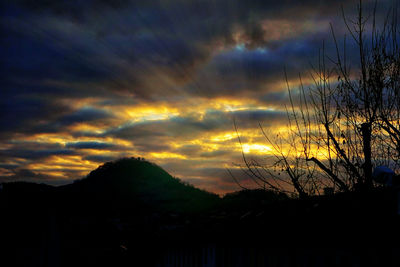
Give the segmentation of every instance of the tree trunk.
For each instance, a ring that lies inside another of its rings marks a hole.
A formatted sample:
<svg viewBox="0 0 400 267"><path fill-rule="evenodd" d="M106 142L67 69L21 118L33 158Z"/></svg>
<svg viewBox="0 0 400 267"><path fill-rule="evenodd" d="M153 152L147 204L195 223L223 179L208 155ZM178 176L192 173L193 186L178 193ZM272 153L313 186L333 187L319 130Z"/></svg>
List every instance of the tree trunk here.
<svg viewBox="0 0 400 267"><path fill-rule="evenodd" d="M363 141L363 149L364 159L365 161L363 166L364 174L364 181L359 181L362 183L362 187L366 189L368 189L372 188L372 170L371 149L371 131L372 131L370 123L364 123L361 125L361 129Z"/></svg>

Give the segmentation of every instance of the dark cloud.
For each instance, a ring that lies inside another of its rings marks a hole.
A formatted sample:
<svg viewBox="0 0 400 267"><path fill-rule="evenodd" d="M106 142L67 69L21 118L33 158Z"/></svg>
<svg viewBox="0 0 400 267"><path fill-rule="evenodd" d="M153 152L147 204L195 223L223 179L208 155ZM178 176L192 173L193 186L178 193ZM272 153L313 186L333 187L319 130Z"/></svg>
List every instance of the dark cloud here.
<svg viewBox="0 0 400 267"><path fill-rule="evenodd" d="M33 11L46 12L50 12L58 16L64 16L76 20L82 20L96 15L96 13L111 12L115 9L119 10L128 8L142 10L157 10L160 15L160 10L166 13L173 19L173 15L180 15L180 17L192 17L197 21L216 16L232 17L238 20L244 20L249 16L258 16L267 14L271 16L277 16L283 13L293 13L298 10L297 15L308 14L313 14L315 9L323 15L329 14L333 8L352 1L344 1L326 0L328 1L312 0L303 1L300 3L289 0L283 1L278 1L252 0L244 2L239 0L199 1L192 0L186 1L175 0L169 1L156 1L134 0L136 1L118 0L114 1L106 0L72 1L22 0L17 2ZM161 18L154 18L148 22L152 25L166 21ZM144 17L147 13L143 12Z"/></svg>
<svg viewBox="0 0 400 267"><path fill-rule="evenodd" d="M12 149L10 150L1 150L0 153L0 157L15 158L21 158L25 159L34 160L46 158L55 155L74 155L75 153L74 151L67 149L62 149L38 150L16 149Z"/></svg>
<svg viewBox="0 0 400 267"><path fill-rule="evenodd" d="M58 15L62 15L74 17L83 12L94 8L98 11L103 8L105 9L114 8L121 8L127 5L131 1L127 0L95 0L81 1L77 0L65 1L34 0L18 0L14 1L21 4L32 10L43 11L51 11Z"/></svg>
<svg viewBox="0 0 400 267"><path fill-rule="evenodd" d="M288 92L286 91L281 91L277 92L273 92L267 93L261 96L260 97L261 102L263 102L271 105L280 106L284 106L284 104L288 103Z"/></svg>
<svg viewBox="0 0 400 267"><path fill-rule="evenodd" d="M132 147L134 148L140 152L160 152L171 151L172 149L170 145L167 144L169 140L160 138L156 138L158 139L145 139L135 140Z"/></svg>
<svg viewBox="0 0 400 267"><path fill-rule="evenodd" d="M166 134L159 130L159 124L162 125L162 122L157 121L155 122L129 123L124 125L119 126L116 128L112 128L101 135L106 136L111 136L123 139L129 140L133 140L137 138L152 138L165 136Z"/></svg>
<svg viewBox="0 0 400 267"><path fill-rule="evenodd" d="M100 109L90 108L91 107L87 107L76 111L63 117L59 120L61 124L66 125L68 125L80 122L87 122L106 119L112 117L111 113Z"/></svg>
<svg viewBox="0 0 400 267"><path fill-rule="evenodd" d="M222 150L222 149L210 151L206 150L202 145L196 145L190 144L188 145L184 145L179 147L178 149L172 150L172 152L182 155L186 156L188 158L205 158L203 159L211 158L209 159L223 156L225 157L229 157L232 155L232 151L228 150ZM224 142L219 142L220 145Z"/></svg>
<svg viewBox="0 0 400 267"><path fill-rule="evenodd" d="M65 148L62 144L56 143L46 143L30 141L31 142L25 141L20 141L16 142L9 142L10 148L0 150L0 159L18 158L30 160L34 160L43 159L55 155L72 155L77 154L73 150Z"/></svg>
<svg viewBox="0 0 400 267"><path fill-rule="evenodd" d="M70 182L68 179L56 177L54 176L43 174L39 172L34 172L28 169L20 168L15 170L14 170L12 175L6 176L0 176L0 182L7 182L26 181L40 183L45 183L55 185L61 185Z"/></svg>
<svg viewBox="0 0 400 267"><path fill-rule="evenodd" d="M146 1L57 1L18 1L12 10L2 21L5 26L7 41L2 43L2 49L8 71L6 76L17 78L23 77L29 83L47 80L55 80L59 83L68 81L71 87L52 85L42 85L39 90L50 93L56 91L60 95L69 92L71 96L90 96L103 90L93 85L83 90L70 82L96 82L105 84L112 91L130 91L135 95L142 98L155 97L162 92L153 84L165 82L160 76L166 75L180 82L192 80L200 64L210 58L214 52L215 44L222 42L226 45L234 45L238 42L246 41L246 47L250 49L267 46L280 47L286 44L269 40L270 31L263 29L261 25L263 19L274 19L278 16L296 24L311 14L326 15L339 6L341 1L304 1L300 4L292 1L224 1L162 1L158 2ZM235 28L238 24L244 30L244 40L234 40ZM248 73L257 73L257 63L249 65ZM290 16L291 12L295 12L296 16ZM278 66L270 65L271 69ZM30 28L35 26L35 32Z"/></svg>
<svg viewBox="0 0 400 267"><path fill-rule="evenodd" d="M45 97L38 95L32 96L5 96L0 99L0 110L3 110L0 114L0 125L2 129L0 135L0 139L7 139L17 134L23 134L30 135L38 133L52 133L62 131L68 126L77 123L83 122L92 123L112 118L112 114L106 111L89 107L84 108L74 111L74 109L63 102L61 102L57 99L51 100ZM0 91L0 98L3 94Z"/></svg>
<svg viewBox="0 0 400 267"><path fill-rule="evenodd" d="M208 152L204 152L200 154L201 157L210 158L220 157L223 156L227 156L233 153L231 152L233 151L225 150L216 150L214 151Z"/></svg>
<svg viewBox="0 0 400 267"><path fill-rule="evenodd" d="M176 150L177 153L182 154L186 156L190 156L191 157L196 156L200 153L201 153L203 149L201 145L198 145L190 144L188 145L184 145L180 147L180 148Z"/></svg>
<svg viewBox="0 0 400 267"><path fill-rule="evenodd" d="M7 95L3 90L0 94L0 110L2 111L0 114L0 123L2 130L0 136L7 136L12 133L21 132L29 133L38 132L35 128L45 124L48 122L56 120L59 117L71 112L71 108L57 101L48 101L48 99L39 97L23 97Z"/></svg>
<svg viewBox="0 0 400 267"><path fill-rule="evenodd" d="M20 165L16 164L7 164L2 163L0 164L0 168L1 168L9 170L15 169Z"/></svg>
<svg viewBox="0 0 400 267"><path fill-rule="evenodd" d="M117 159L116 157L103 155L91 155L83 157L84 160L86 160L94 162L103 163Z"/></svg>
<svg viewBox="0 0 400 267"><path fill-rule="evenodd" d="M318 61L318 51L322 46L323 36L316 35L313 39L299 39L284 43L279 48L272 50L264 48L249 50L242 47L238 47L221 53L213 58L196 77L196 84L191 83L187 84L187 90L195 94L199 94L206 97L224 96L228 95L238 96L257 97L259 95L284 89L275 86L285 79L285 68L288 79L298 79L298 74L302 73L307 76L310 63Z"/></svg>
<svg viewBox="0 0 400 267"><path fill-rule="evenodd" d="M79 149L100 149L98 150L107 149L111 149L116 147L116 145L109 143L94 141L86 141L84 142L71 142L66 144L66 148Z"/></svg>
<svg viewBox="0 0 400 267"><path fill-rule="evenodd" d="M79 123L94 124L99 126L106 125L107 120L113 118L113 115L109 112L104 110L88 107L80 109L55 119L51 121L44 122L36 125L31 129L33 133L41 132L48 133L61 132L65 130L67 126L73 125Z"/></svg>
<svg viewBox="0 0 400 267"><path fill-rule="evenodd" d="M286 118L286 112L282 111L266 110L239 110L241 111L236 111L232 113L235 118L241 122L248 122L252 124L256 122L271 121L276 122Z"/></svg>

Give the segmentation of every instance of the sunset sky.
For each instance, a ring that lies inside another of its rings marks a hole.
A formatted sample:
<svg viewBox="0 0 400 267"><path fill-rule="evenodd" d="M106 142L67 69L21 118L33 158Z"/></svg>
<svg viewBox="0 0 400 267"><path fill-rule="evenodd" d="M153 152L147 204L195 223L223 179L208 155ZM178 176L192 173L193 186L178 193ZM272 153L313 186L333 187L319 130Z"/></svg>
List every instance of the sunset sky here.
<svg viewBox="0 0 400 267"><path fill-rule="evenodd" d="M332 23L339 40L346 33L341 16L341 4L347 16L354 17L358 1L318 0L292 1L248 0L169 0L147 1L104 0L72 1L3 1L0 5L1 19L0 59L1 63L0 110L0 181L33 181L59 185L83 177L102 163L122 157L143 157L161 166L171 174L204 189L219 193L239 190L226 169L230 168L241 179L246 179L233 163L241 163L241 150L233 125L235 119L242 139L244 153L262 160L273 152L257 126L260 122L271 136L286 129L285 104L288 100L284 74L286 67L289 82L295 88L300 72L306 85L311 82L306 72L318 61L318 52L324 40L327 53L334 53L329 23ZM384 17L383 11L386 1L379 1L378 17ZM370 10L374 1L364 1L366 8Z"/></svg>

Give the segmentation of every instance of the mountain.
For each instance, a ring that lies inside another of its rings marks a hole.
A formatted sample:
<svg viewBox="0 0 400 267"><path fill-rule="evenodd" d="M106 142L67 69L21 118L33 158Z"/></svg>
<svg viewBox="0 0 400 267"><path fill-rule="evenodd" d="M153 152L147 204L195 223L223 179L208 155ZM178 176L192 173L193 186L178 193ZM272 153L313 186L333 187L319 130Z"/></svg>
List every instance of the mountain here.
<svg viewBox="0 0 400 267"><path fill-rule="evenodd" d="M85 178L77 181L72 184L61 187L57 190L68 195L73 195L75 199L79 199L80 203L85 202L91 205L96 205L105 206L113 208L119 208L123 207L149 210L160 212L181 212L192 213L204 211L209 209L219 201L219 196L194 187L172 176L160 167L153 163L144 160L140 158L125 158L112 162L107 162L93 171Z"/></svg>
<svg viewBox="0 0 400 267"><path fill-rule="evenodd" d="M86 208L90 208L92 212L96 211L107 212L126 210L133 212L157 212L166 213L171 212L192 214L212 209L220 200L217 195L197 188L173 177L160 167L141 158L124 158L111 162L107 162L91 172L87 177L64 186L54 187L49 185L24 182L13 182L3 184L3 192L0 193L1 205L11 204L15 206L33 206L44 208L52 207L63 208L77 212Z"/></svg>

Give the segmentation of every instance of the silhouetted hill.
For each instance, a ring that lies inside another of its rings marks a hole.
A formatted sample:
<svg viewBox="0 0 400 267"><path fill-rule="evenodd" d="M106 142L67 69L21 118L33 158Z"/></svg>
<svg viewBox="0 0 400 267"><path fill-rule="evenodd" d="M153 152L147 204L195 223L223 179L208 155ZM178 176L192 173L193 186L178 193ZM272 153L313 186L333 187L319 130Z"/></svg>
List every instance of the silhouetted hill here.
<svg viewBox="0 0 400 267"><path fill-rule="evenodd" d="M154 164L144 160L135 158L125 158L112 162L107 162L90 173L86 178L77 181L72 184L61 187L58 190L72 195L80 201L84 201L90 204L114 208L126 207L140 209L149 209L160 212L184 212L193 213L207 210L213 207L219 199L217 195L201 190L183 182L178 179L173 177L160 167Z"/></svg>

